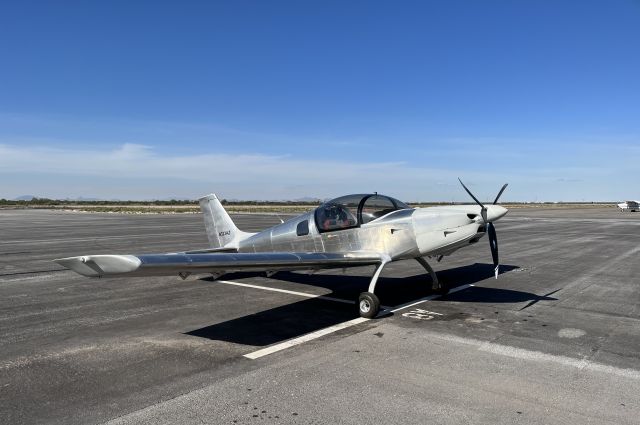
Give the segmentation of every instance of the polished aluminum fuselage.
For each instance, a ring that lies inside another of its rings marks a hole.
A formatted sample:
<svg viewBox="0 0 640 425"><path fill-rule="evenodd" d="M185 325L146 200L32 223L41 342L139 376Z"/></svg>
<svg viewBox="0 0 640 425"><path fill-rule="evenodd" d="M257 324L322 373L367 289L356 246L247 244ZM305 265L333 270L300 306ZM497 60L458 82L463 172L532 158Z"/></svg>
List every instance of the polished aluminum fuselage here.
<svg viewBox="0 0 640 425"><path fill-rule="evenodd" d="M239 242L238 252L306 252L325 253L342 252L383 253L393 260L405 259L437 255L447 255L458 249L478 241L484 234L484 223L480 215L480 207L473 205L420 208L397 210L368 223L352 228L320 233L314 219L313 211L301 215L261 232L254 234ZM489 221L497 220L508 211L502 207L495 205L489 208ZM298 235L298 225L308 219L308 234Z"/></svg>

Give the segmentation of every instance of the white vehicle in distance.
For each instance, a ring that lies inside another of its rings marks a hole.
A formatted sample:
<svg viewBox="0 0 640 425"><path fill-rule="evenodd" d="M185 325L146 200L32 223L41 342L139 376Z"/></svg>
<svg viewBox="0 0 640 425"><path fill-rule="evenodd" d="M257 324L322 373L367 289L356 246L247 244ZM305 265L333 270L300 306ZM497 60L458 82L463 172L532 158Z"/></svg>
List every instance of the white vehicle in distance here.
<svg viewBox="0 0 640 425"><path fill-rule="evenodd" d="M640 206L638 201L624 201L624 202L617 204L617 205L623 213L624 211L635 212L640 211Z"/></svg>

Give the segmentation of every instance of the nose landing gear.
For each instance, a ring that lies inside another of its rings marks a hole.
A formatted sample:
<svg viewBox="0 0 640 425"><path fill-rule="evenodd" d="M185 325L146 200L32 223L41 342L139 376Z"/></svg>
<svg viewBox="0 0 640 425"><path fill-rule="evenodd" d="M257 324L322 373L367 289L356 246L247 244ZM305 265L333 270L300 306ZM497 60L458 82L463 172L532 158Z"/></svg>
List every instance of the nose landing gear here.
<svg viewBox="0 0 640 425"><path fill-rule="evenodd" d="M419 263L425 268L430 275L432 279L432 292L439 295L445 295L449 292L449 288L448 288L440 283L437 276L435 272L428 262L422 257L417 257L416 260Z"/></svg>

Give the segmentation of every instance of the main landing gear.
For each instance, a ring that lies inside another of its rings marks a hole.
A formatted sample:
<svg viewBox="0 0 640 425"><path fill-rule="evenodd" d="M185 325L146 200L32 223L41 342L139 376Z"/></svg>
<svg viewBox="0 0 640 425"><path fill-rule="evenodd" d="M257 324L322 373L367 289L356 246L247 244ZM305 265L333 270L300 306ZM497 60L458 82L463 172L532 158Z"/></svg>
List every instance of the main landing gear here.
<svg viewBox="0 0 640 425"><path fill-rule="evenodd" d="M361 317L368 318L374 318L378 314L380 306L380 302L378 298L374 293L368 292L364 292L360 294L358 301L359 312Z"/></svg>
<svg viewBox="0 0 640 425"><path fill-rule="evenodd" d="M375 286L382 270L387 263L392 260L388 258L382 261L377 267L372 278L367 292L361 293L358 299L358 307L360 316L369 319L376 317L380 308L380 302L377 296L374 294Z"/></svg>
<svg viewBox="0 0 640 425"><path fill-rule="evenodd" d="M374 275L373 275L367 292L363 292L359 296L357 304L360 316L362 317L371 319L378 315L380 308L380 302L378 298L374 293L376 284L382 270L387 263L391 260L387 259L381 262L376 269ZM444 295L448 293L449 289L440 283L434 270L424 258L418 257L416 259L428 272L432 279L432 291L437 294Z"/></svg>

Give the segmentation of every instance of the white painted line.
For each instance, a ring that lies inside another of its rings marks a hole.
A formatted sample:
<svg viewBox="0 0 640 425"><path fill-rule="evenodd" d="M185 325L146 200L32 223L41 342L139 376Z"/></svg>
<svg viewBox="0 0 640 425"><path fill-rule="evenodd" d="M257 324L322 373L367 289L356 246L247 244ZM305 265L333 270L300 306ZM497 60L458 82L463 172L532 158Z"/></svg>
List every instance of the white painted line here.
<svg viewBox="0 0 640 425"><path fill-rule="evenodd" d="M262 357L321 337L337 331L343 329L365 322L371 319L361 317L341 323L295 338L271 346L257 351L243 355L245 357L253 360ZM393 308L387 307L379 313L378 317L390 312L394 312L428 301L441 297L443 295L433 295ZM274 288L266 288L254 285L240 284L235 282L221 281L220 282L242 286L255 287L259 289L272 289L278 292L293 293L291 294L310 296L309 294L299 293L292 291L282 290ZM455 293L473 286L472 284L466 284L451 289L448 293Z"/></svg>
<svg viewBox="0 0 640 425"><path fill-rule="evenodd" d="M244 357L254 360L261 357L310 341L340 330L371 320L370 319L361 317L345 322L341 323L295 338L286 341L251 353L245 354Z"/></svg>
<svg viewBox="0 0 640 425"><path fill-rule="evenodd" d="M442 297L444 295L434 294L436 295L431 295L418 300L412 301L405 304L381 311L380 315L386 314L399 311L428 301ZM464 290L475 285L471 284L466 284L451 289L446 295L450 294Z"/></svg>
<svg viewBox="0 0 640 425"><path fill-rule="evenodd" d="M485 341L469 338L443 334L433 332L425 331L423 335L433 338L455 343L475 346L478 351L529 361L534 361L544 363L548 363L552 362L560 365L593 372L597 372L614 375L637 380L640 380L640 370L621 368L600 363L585 358L579 359L566 356L544 353L539 351L531 350Z"/></svg>
<svg viewBox="0 0 640 425"><path fill-rule="evenodd" d="M313 298L349 304L354 304L354 301L320 295L311 294L300 292L269 287L261 286L229 281L218 280L217 282L226 284L231 285L244 287L258 289L275 292L283 293L300 296L308 298Z"/></svg>

